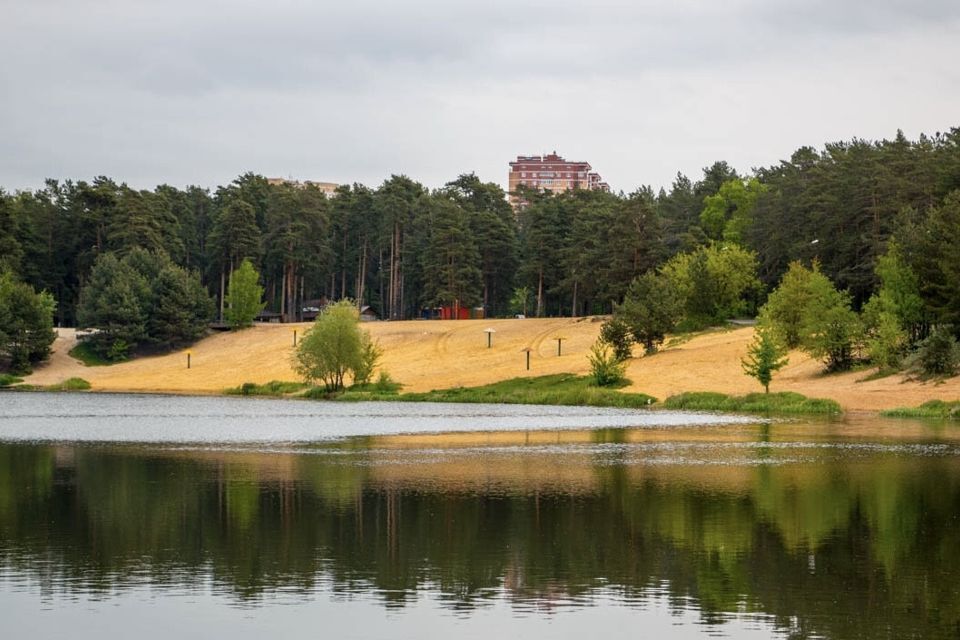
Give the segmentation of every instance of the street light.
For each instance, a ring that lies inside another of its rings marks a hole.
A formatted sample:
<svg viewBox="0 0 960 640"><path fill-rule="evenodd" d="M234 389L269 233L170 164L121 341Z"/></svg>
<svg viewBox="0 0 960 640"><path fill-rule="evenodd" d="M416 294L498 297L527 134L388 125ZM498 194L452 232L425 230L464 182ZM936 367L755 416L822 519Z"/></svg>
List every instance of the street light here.
<svg viewBox="0 0 960 640"><path fill-rule="evenodd" d="M491 328L486 328L488 329L484 329L484 331L487 335L487 343L488 349L492 347L492 334L496 332L495 329Z"/></svg>
<svg viewBox="0 0 960 640"><path fill-rule="evenodd" d="M530 371L530 354L533 348L527 347L521 350L521 351L526 353L526 370Z"/></svg>

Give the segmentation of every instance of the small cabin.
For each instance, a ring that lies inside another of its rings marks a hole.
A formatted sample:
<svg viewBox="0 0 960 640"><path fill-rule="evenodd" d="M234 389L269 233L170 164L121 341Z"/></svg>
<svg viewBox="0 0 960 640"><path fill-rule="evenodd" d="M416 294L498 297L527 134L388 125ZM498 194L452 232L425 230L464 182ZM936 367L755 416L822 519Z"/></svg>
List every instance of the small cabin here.
<svg viewBox="0 0 960 640"><path fill-rule="evenodd" d="M278 312L266 310L261 310L254 318L255 322L278 323L282 322L282 314Z"/></svg>
<svg viewBox="0 0 960 640"><path fill-rule="evenodd" d="M325 296L317 299L312 299L303 301L301 307L301 314L300 319L304 322L313 322L325 307L329 304L329 300Z"/></svg>
<svg viewBox="0 0 960 640"><path fill-rule="evenodd" d="M375 310L369 305L364 305L360 308L359 317L361 322L377 321L379 317Z"/></svg>

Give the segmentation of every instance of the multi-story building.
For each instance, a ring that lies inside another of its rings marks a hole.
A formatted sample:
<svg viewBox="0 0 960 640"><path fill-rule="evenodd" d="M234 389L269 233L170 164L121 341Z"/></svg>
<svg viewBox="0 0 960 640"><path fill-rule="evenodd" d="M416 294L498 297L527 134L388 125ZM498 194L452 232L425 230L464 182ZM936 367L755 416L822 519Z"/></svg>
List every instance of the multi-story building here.
<svg viewBox="0 0 960 640"><path fill-rule="evenodd" d="M520 202L516 192L518 187L523 186L534 189L562 192L573 189L585 189L609 191L609 185L603 181L599 174L593 171L589 163L580 161L567 161L555 152L539 156L518 156L516 160L509 163L508 188L511 203L516 205Z"/></svg>
<svg viewBox="0 0 960 640"><path fill-rule="evenodd" d="M280 185L284 184L299 188L304 188L308 186L315 187L326 194L329 198L336 195L336 190L339 185L335 183L329 182L310 181L308 180L303 181L281 178L268 178L267 181L269 185Z"/></svg>

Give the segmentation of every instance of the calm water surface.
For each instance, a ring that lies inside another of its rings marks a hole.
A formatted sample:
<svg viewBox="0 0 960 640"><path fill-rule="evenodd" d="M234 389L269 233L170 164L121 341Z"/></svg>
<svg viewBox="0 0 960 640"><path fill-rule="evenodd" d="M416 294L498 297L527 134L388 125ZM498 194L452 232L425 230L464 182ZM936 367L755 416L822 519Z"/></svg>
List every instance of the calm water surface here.
<svg viewBox="0 0 960 640"><path fill-rule="evenodd" d="M767 421L693 414L571 408L393 404L334 404L241 399L0 393L0 629L2 638L202 637L471 638L511 637L632 638L960 638L960 428L951 425L859 418L838 422Z"/></svg>

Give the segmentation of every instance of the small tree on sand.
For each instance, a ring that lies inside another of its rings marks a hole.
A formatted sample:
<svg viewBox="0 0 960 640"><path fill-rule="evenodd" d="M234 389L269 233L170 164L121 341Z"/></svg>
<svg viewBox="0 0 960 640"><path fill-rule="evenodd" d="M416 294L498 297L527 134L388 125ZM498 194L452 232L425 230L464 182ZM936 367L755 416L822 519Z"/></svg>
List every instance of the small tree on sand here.
<svg viewBox="0 0 960 640"><path fill-rule="evenodd" d="M596 341L587 357L591 366L591 374L597 387L605 387L617 385L624 380L626 367L625 362L618 357L613 347L601 338Z"/></svg>
<svg viewBox="0 0 960 640"><path fill-rule="evenodd" d="M298 345L293 356L293 367L307 382L314 383L321 380L329 393L344 389L346 376L352 375L355 382L364 377L368 382L380 350L360 328L357 309L351 300L342 300L326 307Z"/></svg>
<svg viewBox="0 0 960 640"><path fill-rule="evenodd" d="M259 275L249 260L244 259L238 268L231 273L227 294L225 300L227 307L225 314L226 321L234 329L243 328L251 326L255 317L266 305L262 301L264 289L258 284Z"/></svg>
<svg viewBox="0 0 960 640"><path fill-rule="evenodd" d="M774 373L789 363L785 355L785 350L781 345L773 331L765 327L758 327L755 332L754 339L748 348L748 353L741 361L744 372L756 379L764 386L765 392L769 394L769 386Z"/></svg>

